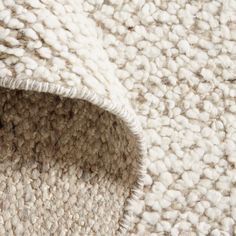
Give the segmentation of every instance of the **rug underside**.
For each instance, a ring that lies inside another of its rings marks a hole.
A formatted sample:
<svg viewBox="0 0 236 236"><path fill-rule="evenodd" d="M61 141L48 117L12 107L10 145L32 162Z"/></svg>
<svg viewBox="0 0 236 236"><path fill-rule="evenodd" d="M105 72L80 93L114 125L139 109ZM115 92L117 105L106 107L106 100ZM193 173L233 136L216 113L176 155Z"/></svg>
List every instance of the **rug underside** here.
<svg viewBox="0 0 236 236"><path fill-rule="evenodd" d="M0 235L94 235L98 232L102 235L114 235L119 227L119 222L122 218L125 201L130 196L132 187L137 180L137 159L138 153L136 141L122 121L110 113L86 101L61 97L49 94L0 88L0 207L4 227L0 227Z"/></svg>

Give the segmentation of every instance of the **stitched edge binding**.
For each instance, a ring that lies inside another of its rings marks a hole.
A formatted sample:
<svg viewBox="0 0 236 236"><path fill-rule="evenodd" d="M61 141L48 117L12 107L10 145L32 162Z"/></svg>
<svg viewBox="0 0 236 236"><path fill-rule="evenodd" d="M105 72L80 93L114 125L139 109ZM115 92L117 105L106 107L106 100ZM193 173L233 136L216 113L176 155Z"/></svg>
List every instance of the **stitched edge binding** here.
<svg viewBox="0 0 236 236"><path fill-rule="evenodd" d="M142 192L143 186L143 178L145 174L144 162L143 161L146 154L146 144L141 126L136 116L125 107L118 103L111 101L100 96L93 91L90 90L83 86L77 87L68 87L56 84L45 82L41 82L33 80L28 79L22 80L17 80L10 77L6 77L0 81L0 86L11 89L20 89L24 90L42 92L54 94L69 98L85 100L113 114L120 119L124 121L126 125L135 137L137 141L139 154L138 167L137 171L138 175L137 181L135 185L131 190L131 195L126 201L124 209L124 214L120 222L118 233L122 235L126 233L132 221L133 213L132 211L133 207L133 203L138 199Z"/></svg>

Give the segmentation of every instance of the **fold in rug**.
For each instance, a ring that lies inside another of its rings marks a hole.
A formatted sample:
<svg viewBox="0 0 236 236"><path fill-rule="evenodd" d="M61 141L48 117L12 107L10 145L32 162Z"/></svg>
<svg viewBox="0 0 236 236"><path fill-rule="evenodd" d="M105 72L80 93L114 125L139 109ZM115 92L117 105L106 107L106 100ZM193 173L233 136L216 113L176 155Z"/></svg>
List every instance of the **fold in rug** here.
<svg viewBox="0 0 236 236"><path fill-rule="evenodd" d="M95 26L81 10L79 1L50 1L27 0L23 1L0 1L0 154L0 235L114 235L125 232L132 216L132 203L138 195L142 186L143 167L142 158L145 153L145 146L140 125L126 97L126 92L114 75L114 69L101 45L99 34Z"/></svg>

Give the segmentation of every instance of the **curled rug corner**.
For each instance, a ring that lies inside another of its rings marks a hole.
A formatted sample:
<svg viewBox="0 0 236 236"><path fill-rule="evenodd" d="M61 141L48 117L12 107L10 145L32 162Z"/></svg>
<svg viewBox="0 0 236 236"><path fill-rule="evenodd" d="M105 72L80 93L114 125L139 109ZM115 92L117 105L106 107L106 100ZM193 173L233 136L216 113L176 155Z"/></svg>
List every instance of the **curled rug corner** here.
<svg viewBox="0 0 236 236"><path fill-rule="evenodd" d="M0 44L0 161L0 206L1 212L0 235L111 235L124 234L129 226L133 204L142 187L143 166L142 159L145 154L145 145L140 124L125 95L125 90L114 75L113 68L100 44L96 28L81 10L79 3L72 1L5 1L0 3L0 25L2 32Z"/></svg>

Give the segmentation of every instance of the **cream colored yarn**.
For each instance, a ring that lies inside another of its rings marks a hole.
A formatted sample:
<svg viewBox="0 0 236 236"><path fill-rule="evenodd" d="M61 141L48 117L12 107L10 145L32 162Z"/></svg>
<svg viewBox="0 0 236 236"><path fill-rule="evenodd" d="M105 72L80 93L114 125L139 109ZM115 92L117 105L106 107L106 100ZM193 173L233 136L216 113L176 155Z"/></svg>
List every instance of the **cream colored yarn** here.
<svg viewBox="0 0 236 236"><path fill-rule="evenodd" d="M114 73L114 68L102 46L100 37L95 25L86 15L79 1L0 1L0 27L1 34L0 57L0 85L6 88L15 89L31 90L39 92L47 92L47 95L28 92L16 92L9 90L1 89L1 178L2 183L1 196L2 208L0 225L1 235L114 235L125 232L129 225L132 214L132 207L142 188L143 167L142 158L145 153L145 145L140 124L126 97L126 90L119 82ZM68 99L60 101L48 93L68 97Z"/></svg>
<svg viewBox="0 0 236 236"><path fill-rule="evenodd" d="M190 236L194 235L207 236L236 235L236 189L235 185L236 177L236 52L236 1L232 0L197 1L183 0L153 0L111 1L84 1L83 7L102 30L103 34L103 44L112 62L117 65L116 74L120 81L129 91L130 98L144 129L148 147L148 153L146 161L147 174L144 180L145 187L142 196L134 209L136 216L130 229L131 235L146 235L157 236L161 235L182 236Z"/></svg>
<svg viewBox="0 0 236 236"><path fill-rule="evenodd" d="M124 143L131 139L136 154L130 158L135 161L133 168L125 171L119 178L125 178L127 172L138 168L138 172L130 172L130 179L126 185L120 184L121 193L116 189L113 197L106 201L113 207L103 215L110 220L96 219L97 231L90 231L92 223L88 221L83 225L74 223L77 228L64 233L70 235L115 235L118 231L126 235L154 236L165 235L182 236L205 235L216 236L226 235L231 236L236 234L236 163L236 0L193 1L189 0L70 0L41 0L7 1L1 0L0 5L0 83L3 87L51 93L56 95L44 95L32 92L19 92L18 99L29 95L28 110L30 110L30 98L41 96L43 100L51 99L52 104L57 104L57 95L68 97L62 99L57 122L66 121L63 104L76 104L77 109L84 106L88 108L88 113L84 112L74 122L85 119L91 114L96 114L104 110L109 132L114 129L109 124L115 120L119 127L113 135L114 140L120 137L118 130L126 135L114 148L130 151ZM9 114L14 114L15 110L12 106L17 102L13 91L1 89L1 96L8 100ZM9 225L0 228L6 230L8 226L13 233L16 229L15 222L22 222L5 215L0 223ZM58 226L53 226L61 213L47 220L57 236ZM39 223L45 234L50 232L43 223ZM51 105L45 102L43 110L49 111ZM127 194L133 186L136 190L131 195ZM77 212L76 207L67 212ZM12 176L7 171L3 176ZM33 225L29 224L32 230L36 230ZM59 227L67 227L65 222ZM4 137L11 140L10 134ZM125 162L122 168L130 165ZM11 125L6 118L5 124ZM62 184L67 182L59 178ZM141 156L142 163L137 163ZM128 212L122 207L127 206ZM95 127L92 121L90 127ZM79 213L86 219L85 214ZM103 205L100 209L108 207ZM138 197L138 202L133 200Z"/></svg>

